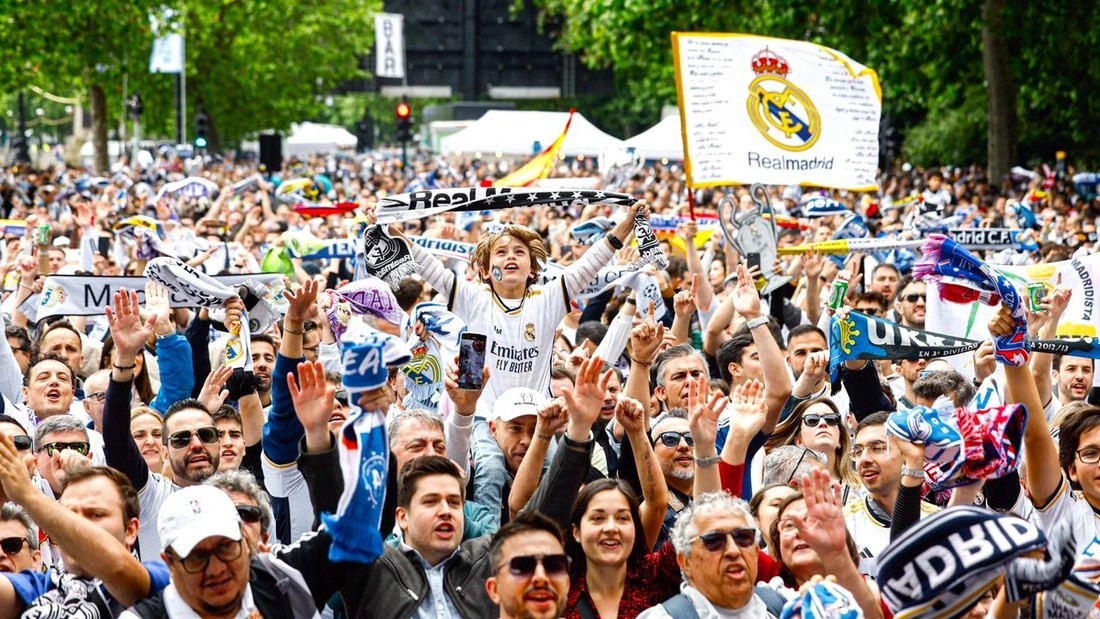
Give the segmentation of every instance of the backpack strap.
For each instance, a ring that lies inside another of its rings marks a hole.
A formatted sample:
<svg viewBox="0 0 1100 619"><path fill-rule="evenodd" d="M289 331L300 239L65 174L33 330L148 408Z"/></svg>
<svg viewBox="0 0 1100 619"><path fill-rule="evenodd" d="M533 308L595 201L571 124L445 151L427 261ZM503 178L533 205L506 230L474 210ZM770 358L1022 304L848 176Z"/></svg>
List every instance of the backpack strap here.
<svg viewBox="0 0 1100 619"><path fill-rule="evenodd" d="M597 619L593 610L586 597L582 594L576 606L581 619Z"/></svg>
<svg viewBox="0 0 1100 619"><path fill-rule="evenodd" d="M786 602L785 598L778 592L770 587L762 586L755 586L754 591L755 595L760 598L765 605L769 613L774 617L780 617Z"/></svg>
<svg viewBox="0 0 1100 619"><path fill-rule="evenodd" d="M670 616L679 619L700 619L690 598L683 594L678 594L663 602L661 605Z"/></svg>

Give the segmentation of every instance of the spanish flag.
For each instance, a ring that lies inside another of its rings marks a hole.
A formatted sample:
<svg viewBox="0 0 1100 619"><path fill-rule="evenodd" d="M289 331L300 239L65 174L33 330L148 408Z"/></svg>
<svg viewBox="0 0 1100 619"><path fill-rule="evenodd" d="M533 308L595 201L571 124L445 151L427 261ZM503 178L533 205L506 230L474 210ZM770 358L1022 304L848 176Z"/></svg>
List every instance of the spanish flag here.
<svg viewBox="0 0 1100 619"><path fill-rule="evenodd" d="M561 149L571 124L575 110L571 108L567 122L563 130L553 143L525 165L493 183L493 187L524 187L529 186L537 180L548 177Z"/></svg>

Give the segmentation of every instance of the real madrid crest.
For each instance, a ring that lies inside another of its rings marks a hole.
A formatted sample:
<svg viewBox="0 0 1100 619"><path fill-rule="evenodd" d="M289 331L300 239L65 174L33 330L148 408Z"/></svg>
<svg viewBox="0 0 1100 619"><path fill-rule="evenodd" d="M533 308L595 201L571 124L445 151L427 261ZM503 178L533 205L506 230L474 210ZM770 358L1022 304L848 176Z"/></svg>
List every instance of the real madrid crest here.
<svg viewBox="0 0 1100 619"><path fill-rule="evenodd" d="M770 50L766 48L752 57L752 68L757 77L749 84L747 106L749 116L755 126L769 142L782 149L794 152L803 151L810 148L820 138L820 115L807 94L786 79L792 70L787 61Z"/></svg>
<svg viewBox="0 0 1100 619"><path fill-rule="evenodd" d="M534 323L528 323L525 327L524 333L524 337L526 341L531 342L535 341L535 327Z"/></svg>

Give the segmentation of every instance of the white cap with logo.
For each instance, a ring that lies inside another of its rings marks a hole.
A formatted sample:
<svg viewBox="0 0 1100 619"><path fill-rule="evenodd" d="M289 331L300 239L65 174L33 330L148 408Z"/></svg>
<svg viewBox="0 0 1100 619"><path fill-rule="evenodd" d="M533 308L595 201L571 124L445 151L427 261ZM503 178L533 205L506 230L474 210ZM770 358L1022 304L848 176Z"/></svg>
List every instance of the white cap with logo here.
<svg viewBox="0 0 1100 619"><path fill-rule="evenodd" d="M157 527L164 551L170 548L178 557L187 557L197 544L208 538L220 536L236 541L241 539L241 520L231 499L222 489L211 486L199 485L179 489L168 496L161 506L158 517Z"/></svg>
<svg viewBox="0 0 1100 619"><path fill-rule="evenodd" d="M522 416L531 415L536 415L538 408L548 399L545 395L535 390L524 387L514 387L503 392L495 401L493 405L493 419L499 419L503 421L510 421Z"/></svg>

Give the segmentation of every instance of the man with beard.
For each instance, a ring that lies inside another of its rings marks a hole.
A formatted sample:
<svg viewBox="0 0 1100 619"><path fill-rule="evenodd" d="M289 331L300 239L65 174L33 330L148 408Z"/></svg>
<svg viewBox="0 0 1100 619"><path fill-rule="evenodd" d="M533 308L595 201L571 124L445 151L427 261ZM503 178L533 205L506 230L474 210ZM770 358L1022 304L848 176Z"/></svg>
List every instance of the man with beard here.
<svg viewBox="0 0 1100 619"><path fill-rule="evenodd" d="M522 512L501 528L492 538L489 549L490 564L493 574L487 580L485 586L490 598L500 606L500 619L557 619L563 615L570 585L568 559L563 547L559 530L554 522L538 513Z"/></svg>
<svg viewBox="0 0 1100 619"><path fill-rule="evenodd" d="M253 371L255 378L256 390L259 395L262 406L266 409L271 406L272 398L272 373L275 364L277 347L274 338L266 334L253 334L250 341L253 364ZM298 334L299 339L303 336Z"/></svg>
<svg viewBox="0 0 1100 619"><path fill-rule="evenodd" d="M664 477L669 491L669 501L661 532L657 542L658 547L669 538L672 528L680 514L691 502L693 494L695 474L694 441L690 432L690 426L686 410L682 408L674 408L655 420L650 432L650 438L652 442L655 455Z"/></svg>
<svg viewBox="0 0 1100 619"><path fill-rule="evenodd" d="M108 465L124 473L137 489L140 506L140 520L139 549L146 558L156 557L162 548L156 526L161 505L171 493L182 487L200 484L217 471L219 463L219 434L210 413L202 403L194 399L187 399L176 402L167 410L161 437L173 472L169 478L150 471L130 433L130 406L135 360L156 325L155 316L146 323L141 322L136 292L122 290L114 295L114 305L106 311L115 348L112 363L113 368L104 406L103 421L106 459Z"/></svg>
<svg viewBox="0 0 1100 619"><path fill-rule="evenodd" d="M921 329L925 329L926 311L927 307L926 302L927 285L924 281L908 278L903 283L895 303L895 307L900 317L900 322L903 326Z"/></svg>
<svg viewBox="0 0 1100 619"><path fill-rule="evenodd" d="M1071 403L1085 400L1094 381L1095 360L1091 359L1035 352L1032 356L1030 364L1032 375L1035 381L1048 423L1052 421L1062 407ZM1071 290L1060 284L1055 290L1044 298L1040 305L1045 310L1028 319L1041 323L1037 339L1053 339L1058 337L1057 331L1060 319L1071 298Z"/></svg>

